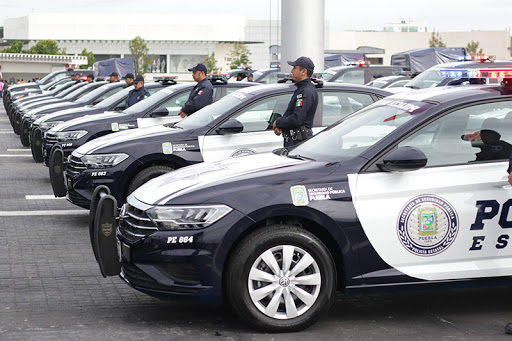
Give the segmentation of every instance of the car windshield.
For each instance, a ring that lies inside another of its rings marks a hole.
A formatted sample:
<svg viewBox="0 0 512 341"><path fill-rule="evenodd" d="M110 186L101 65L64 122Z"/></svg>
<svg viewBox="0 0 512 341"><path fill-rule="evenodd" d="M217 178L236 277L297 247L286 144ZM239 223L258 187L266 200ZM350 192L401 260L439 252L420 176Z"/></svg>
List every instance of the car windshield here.
<svg viewBox="0 0 512 341"><path fill-rule="evenodd" d="M211 104L201 109L177 123L175 126L186 129L193 129L206 126L207 125L215 120L225 113L230 111L241 103L246 100L247 96L252 94L244 93L239 90L231 94L224 97L218 101Z"/></svg>
<svg viewBox="0 0 512 341"><path fill-rule="evenodd" d="M323 72L325 73L323 77L324 81L329 81L332 77L338 73L341 68L339 67L332 67L334 68L329 68Z"/></svg>
<svg viewBox="0 0 512 341"><path fill-rule="evenodd" d="M131 86L129 87L124 89L110 96L104 100L94 105L95 108L108 108L115 104L119 101L126 97L129 94L127 93L135 87Z"/></svg>
<svg viewBox="0 0 512 341"><path fill-rule="evenodd" d="M77 89L83 86L83 84L81 83L77 84L75 84L70 87L67 89L63 91L56 96L54 97L59 98L63 98L67 95L71 93Z"/></svg>
<svg viewBox="0 0 512 341"><path fill-rule="evenodd" d="M165 100L182 89L187 88L191 86L191 84L183 84L179 85L174 85L163 89L150 96L150 97L135 104L126 109L124 113L130 114L134 114L146 111L147 109L152 107Z"/></svg>
<svg viewBox="0 0 512 341"><path fill-rule="evenodd" d="M93 90L81 97L75 102L80 103L85 103L89 102L104 93L113 88L114 87L108 87L108 85L104 85L106 86L101 86Z"/></svg>
<svg viewBox="0 0 512 341"><path fill-rule="evenodd" d="M424 71L406 84L405 87L409 87L415 89L421 89L433 87L441 86L447 83L451 79L442 76L439 68L432 68Z"/></svg>
<svg viewBox="0 0 512 341"><path fill-rule="evenodd" d="M410 120L416 115L424 112L434 105L415 101L384 99L356 113L349 116L335 125L330 127L311 139L306 141L290 151L289 156L303 157L325 162L336 162L350 159L359 155L378 142L386 136Z"/></svg>
<svg viewBox="0 0 512 341"><path fill-rule="evenodd" d="M86 93L91 90L91 87L90 87L86 85L82 85L85 83L79 83L80 87L79 86L78 90L72 92L63 97L64 100L70 100L80 98L85 93Z"/></svg>

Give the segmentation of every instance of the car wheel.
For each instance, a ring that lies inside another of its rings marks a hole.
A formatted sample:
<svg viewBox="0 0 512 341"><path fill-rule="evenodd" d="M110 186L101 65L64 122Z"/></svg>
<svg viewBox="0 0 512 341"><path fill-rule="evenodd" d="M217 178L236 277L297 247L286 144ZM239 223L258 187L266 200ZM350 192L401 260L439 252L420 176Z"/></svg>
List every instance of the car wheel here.
<svg viewBox="0 0 512 341"><path fill-rule="evenodd" d="M152 166L145 169L140 172L133 178L128 187L127 191L127 195L131 194L134 191L139 187L150 180L159 176L167 173L175 169L169 166L157 165L159 166Z"/></svg>
<svg viewBox="0 0 512 341"><path fill-rule="evenodd" d="M310 326L326 313L335 298L337 278L334 260L324 244L315 236L304 229L293 226L280 224L267 227L248 236L236 247L228 263L225 281L225 295L238 316L254 327L269 332L289 332L302 330Z"/></svg>
<svg viewBox="0 0 512 341"><path fill-rule="evenodd" d="M30 146L29 138L28 133L29 135L29 124L27 121L23 120L21 123L20 128L20 139L23 146L26 147Z"/></svg>
<svg viewBox="0 0 512 341"><path fill-rule="evenodd" d="M32 137L30 141L31 149L34 161L37 163L40 163L44 161L42 149L42 134L40 129L36 128L32 133Z"/></svg>

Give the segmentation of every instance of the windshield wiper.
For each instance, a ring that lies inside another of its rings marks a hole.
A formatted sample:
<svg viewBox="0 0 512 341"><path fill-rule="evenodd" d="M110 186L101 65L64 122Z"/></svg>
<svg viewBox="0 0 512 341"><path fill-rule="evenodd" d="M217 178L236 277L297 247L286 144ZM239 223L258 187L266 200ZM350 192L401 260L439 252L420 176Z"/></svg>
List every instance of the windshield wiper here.
<svg viewBox="0 0 512 341"><path fill-rule="evenodd" d="M315 159L300 155L296 154L294 155L287 155L287 157L294 159L305 160L316 161Z"/></svg>
<svg viewBox="0 0 512 341"><path fill-rule="evenodd" d="M176 123L166 123L168 124L164 124L164 127L176 128L183 129L182 127L176 126Z"/></svg>
<svg viewBox="0 0 512 341"><path fill-rule="evenodd" d="M412 85L407 85L404 87L415 89L421 89L417 86L412 86L414 85L410 86Z"/></svg>

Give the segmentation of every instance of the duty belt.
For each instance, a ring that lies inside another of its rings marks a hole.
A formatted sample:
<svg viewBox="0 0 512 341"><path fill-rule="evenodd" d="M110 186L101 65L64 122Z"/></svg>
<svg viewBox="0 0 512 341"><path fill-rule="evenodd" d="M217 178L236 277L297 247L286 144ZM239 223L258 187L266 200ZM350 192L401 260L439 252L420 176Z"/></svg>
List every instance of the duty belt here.
<svg viewBox="0 0 512 341"><path fill-rule="evenodd" d="M305 126L299 126L301 127L290 129L286 129L282 130L282 133L283 137L287 142L289 138L290 138L295 141L300 141L308 139L312 134L312 129Z"/></svg>

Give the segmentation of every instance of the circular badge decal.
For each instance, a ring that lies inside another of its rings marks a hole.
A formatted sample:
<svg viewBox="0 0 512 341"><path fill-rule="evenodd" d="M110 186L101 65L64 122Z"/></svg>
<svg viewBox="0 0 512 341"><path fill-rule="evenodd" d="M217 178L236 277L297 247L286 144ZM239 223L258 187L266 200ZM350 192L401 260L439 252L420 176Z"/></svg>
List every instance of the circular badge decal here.
<svg viewBox="0 0 512 341"><path fill-rule="evenodd" d="M398 219L397 230L400 241L407 250L414 254L422 256L432 256L440 253L447 249L453 242L457 236L459 223L457 214L452 205L445 200L437 196L431 195L423 195L412 199L406 203L400 212Z"/></svg>

